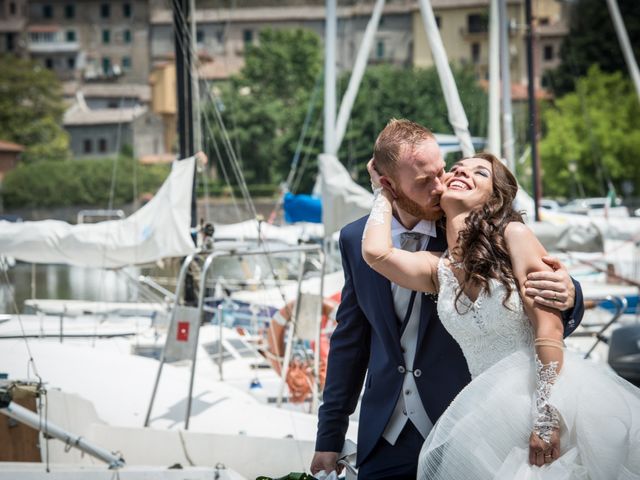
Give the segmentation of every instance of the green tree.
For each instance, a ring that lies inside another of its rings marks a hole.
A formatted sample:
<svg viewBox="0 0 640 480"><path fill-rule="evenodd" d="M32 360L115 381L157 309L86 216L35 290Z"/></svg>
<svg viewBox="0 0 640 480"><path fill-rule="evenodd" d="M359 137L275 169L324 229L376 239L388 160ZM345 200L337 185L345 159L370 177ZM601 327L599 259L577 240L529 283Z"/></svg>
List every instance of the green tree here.
<svg viewBox="0 0 640 480"><path fill-rule="evenodd" d="M17 58L13 56L1 56L0 61L2 67L0 71L0 139L19 143L26 147L23 157L24 161L59 160L69 157L68 136L61 126L64 108L60 84L53 73L34 62Z"/></svg>
<svg viewBox="0 0 640 480"><path fill-rule="evenodd" d="M575 0L570 8L570 26L569 33L564 38L560 52L561 64L557 69L549 73L547 78L550 86L556 95L562 95L575 89L575 79L585 76L591 65L596 64L605 72L622 71L628 76L628 71L607 5L606 0ZM640 58L640 2L636 0L618 0L619 8L636 58Z"/></svg>
<svg viewBox="0 0 640 480"><path fill-rule="evenodd" d="M637 167L637 159L640 152L640 105L634 89L623 73L604 73L597 66L593 66L585 77L578 79L575 92L567 94L548 107L543 113L545 135L539 146L543 168L544 194L575 197L576 187L580 181L586 195L603 196L607 191L607 184L610 179L619 192L623 181L632 181L637 189L640 185L640 171Z"/></svg>
<svg viewBox="0 0 640 480"><path fill-rule="evenodd" d="M259 43L248 46L245 56L245 65L235 83L239 86L248 86L256 96L267 98L277 98L288 104L296 100L296 93L300 91L308 91L312 89L318 76L322 69L322 48L320 38L314 32L303 29L291 29L277 30L267 29L260 32Z"/></svg>
<svg viewBox="0 0 640 480"><path fill-rule="evenodd" d="M206 147L212 159L217 159L219 172L226 170L231 178L230 183L236 183L231 174L232 168L229 162L230 154L224 146L224 135L213 108L218 108L232 145L240 161L243 173L249 183L262 183L279 182L286 176L304 117L307 105L322 68L322 51L319 37L311 31L300 29L289 30L265 30L260 33L259 42L248 47L245 59L246 63L241 72L222 88L218 103L206 107L204 127L209 134L206 141ZM220 153L218 157L215 146Z"/></svg>
<svg viewBox="0 0 640 480"><path fill-rule="evenodd" d="M310 192L317 174L317 155L321 152L323 133L323 101L321 77L322 55L320 43L315 34L298 30L286 31L266 31L260 38L260 43L250 49L247 64L240 74L221 90L219 107L232 143L239 155L247 181L257 183L279 182L287 177L309 105L315 92L314 114L303 143L301 164L307 162L297 192ZM439 133L452 133L438 76L435 69L407 69L386 65L368 66L355 102L340 151L339 156L356 178L364 184L368 183L365 165L371 154L375 138L391 117L409 118L425 125ZM471 134L481 136L486 135L487 98L470 69L456 67L453 72L470 124ZM223 158L227 158L212 108L207 112L205 126L214 125L212 131ZM338 99L342 97L348 84L350 71L339 78ZM208 150L212 159L217 156L210 136Z"/></svg>

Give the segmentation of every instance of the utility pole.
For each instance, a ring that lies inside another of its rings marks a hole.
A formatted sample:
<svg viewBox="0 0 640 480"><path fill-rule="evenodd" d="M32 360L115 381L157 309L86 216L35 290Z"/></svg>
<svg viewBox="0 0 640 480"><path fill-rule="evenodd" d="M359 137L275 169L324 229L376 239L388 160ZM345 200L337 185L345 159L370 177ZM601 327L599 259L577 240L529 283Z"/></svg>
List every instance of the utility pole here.
<svg viewBox="0 0 640 480"><path fill-rule="evenodd" d="M534 217L536 221L540 221L539 208L541 193L540 162L538 150L537 135L537 127L538 121L537 108L535 94L535 69L534 46L534 30L531 0L525 0L525 7L527 30L526 40L527 54L528 87L529 107L529 130L531 145L531 151L533 178Z"/></svg>

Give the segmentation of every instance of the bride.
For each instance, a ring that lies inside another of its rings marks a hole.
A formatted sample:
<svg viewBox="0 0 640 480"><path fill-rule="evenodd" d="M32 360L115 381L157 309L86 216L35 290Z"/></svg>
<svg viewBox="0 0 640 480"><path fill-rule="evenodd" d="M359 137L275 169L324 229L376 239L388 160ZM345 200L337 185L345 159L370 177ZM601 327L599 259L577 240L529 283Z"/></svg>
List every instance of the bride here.
<svg viewBox="0 0 640 480"><path fill-rule="evenodd" d="M444 255L431 252L409 252L393 248L391 242L392 190L382 186L386 179L378 174L372 162L368 165L375 194L373 208L363 235L363 257L372 268L400 286L418 291L438 293L438 314L445 327L462 348L473 380L454 400L436 424L423 445L419 461L418 478L426 480L535 479L589 480L640 479L640 391L607 368L584 360L564 350L562 322L558 311L538 306L524 294L522 286L529 272L550 269L541 259L547 252L511 206L518 188L514 177L494 155L482 153L455 163L445 181L447 189L440 199L446 218L446 233L449 249Z"/></svg>

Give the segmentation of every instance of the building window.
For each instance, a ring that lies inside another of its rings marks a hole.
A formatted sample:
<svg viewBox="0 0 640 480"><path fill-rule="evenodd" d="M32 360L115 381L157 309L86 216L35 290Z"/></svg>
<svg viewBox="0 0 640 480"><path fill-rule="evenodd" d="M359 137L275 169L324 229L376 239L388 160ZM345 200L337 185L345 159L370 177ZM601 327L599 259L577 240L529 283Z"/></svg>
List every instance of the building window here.
<svg viewBox="0 0 640 480"><path fill-rule="evenodd" d="M66 6L65 4L65 18L70 19L76 18L75 17L75 5L71 4L67 4Z"/></svg>
<svg viewBox="0 0 640 480"><path fill-rule="evenodd" d="M435 18L438 29L441 29L441 18L440 16L436 16Z"/></svg>
<svg viewBox="0 0 640 480"><path fill-rule="evenodd" d="M380 40L378 40L376 46L376 58L379 59L383 59L385 55L385 46L384 41Z"/></svg>
<svg viewBox="0 0 640 480"><path fill-rule="evenodd" d="M217 30L215 36L216 34L216 40L219 45L222 45L224 42L224 31L222 30Z"/></svg>
<svg viewBox="0 0 640 480"><path fill-rule="evenodd" d="M111 62L109 57L103 57L102 60L102 69L104 74L107 75L111 73Z"/></svg>
<svg viewBox="0 0 640 480"><path fill-rule="evenodd" d="M131 59L129 56L126 56L122 57L122 68L125 70L130 70L131 68Z"/></svg>
<svg viewBox="0 0 640 480"><path fill-rule="evenodd" d="M75 68L75 59L74 57L71 57L67 58L67 66L69 70L74 70Z"/></svg>
<svg viewBox="0 0 640 480"><path fill-rule="evenodd" d="M110 42L110 30L106 29L102 31L102 40L103 44L109 44Z"/></svg>
<svg viewBox="0 0 640 480"><path fill-rule="evenodd" d="M50 43L55 41L55 36L53 32L30 32L30 38L33 43Z"/></svg>
<svg viewBox="0 0 640 480"><path fill-rule="evenodd" d="M247 45L251 44L253 41L253 31L251 30L244 30L243 32L243 36L244 44Z"/></svg>
<svg viewBox="0 0 640 480"><path fill-rule="evenodd" d="M53 17L53 6L51 5L43 5L42 10L42 12L43 18L48 19L54 18Z"/></svg>
<svg viewBox="0 0 640 480"><path fill-rule="evenodd" d="M471 14L467 16L467 21L468 33L482 33L487 32L488 28L488 17L486 13L482 14Z"/></svg>
<svg viewBox="0 0 640 480"><path fill-rule="evenodd" d="M68 30L66 33L66 41L69 42L75 42L76 40L76 32L73 30Z"/></svg>
<svg viewBox="0 0 640 480"><path fill-rule="evenodd" d="M550 21L549 22L549 17L541 17L539 18L538 19L538 25L542 26L545 25L549 25Z"/></svg>
<svg viewBox="0 0 640 480"><path fill-rule="evenodd" d="M472 63L476 64L480 63L481 46L480 43L472 43L471 46L471 55Z"/></svg>
<svg viewBox="0 0 640 480"><path fill-rule="evenodd" d="M101 153L106 153L107 151L107 143L106 139L102 138L101 137L98 141L98 151Z"/></svg>
<svg viewBox="0 0 640 480"><path fill-rule="evenodd" d="M127 44L131 43L132 39L131 31L127 29L123 31L123 37L124 43L128 43Z"/></svg>
<svg viewBox="0 0 640 480"><path fill-rule="evenodd" d="M205 39L204 31L200 29L199 28L196 32L196 39L197 43L204 43L204 37Z"/></svg>
<svg viewBox="0 0 640 480"><path fill-rule="evenodd" d="M52 58L45 58L45 64L46 68L52 70L54 67L54 63Z"/></svg>
<svg viewBox="0 0 640 480"><path fill-rule="evenodd" d="M545 45L544 48L543 53L543 57L545 61L550 61L554 59L554 50L552 45Z"/></svg>
<svg viewBox="0 0 640 480"><path fill-rule="evenodd" d="M89 139L85 139L83 142L83 151L85 154L89 154L92 153L92 141Z"/></svg>
<svg viewBox="0 0 640 480"><path fill-rule="evenodd" d="M14 49L14 35L10 34L7 34L6 39L6 48L8 52L12 52Z"/></svg>
<svg viewBox="0 0 640 480"><path fill-rule="evenodd" d="M102 3L100 9L102 19L103 18L109 18L110 16L110 5L107 3Z"/></svg>
<svg viewBox="0 0 640 480"><path fill-rule="evenodd" d="M132 15L132 8L130 3L124 3L123 6L123 17L128 18L130 18Z"/></svg>
<svg viewBox="0 0 640 480"><path fill-rule="evenodd" d="M10 2L9 5L9 14L13 16L14 15L16 15L17 10L15 2Z"/></svg>

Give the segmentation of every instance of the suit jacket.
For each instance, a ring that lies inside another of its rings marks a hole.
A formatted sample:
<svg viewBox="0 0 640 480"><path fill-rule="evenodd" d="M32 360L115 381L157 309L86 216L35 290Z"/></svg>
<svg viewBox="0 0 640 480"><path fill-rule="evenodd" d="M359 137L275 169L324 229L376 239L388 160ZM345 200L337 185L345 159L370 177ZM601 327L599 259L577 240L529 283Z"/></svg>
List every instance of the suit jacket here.
<svg viewBox="0 0 640 480"><path fill-rule="evenodd" d="M360 412L357 459L359 465L367 458L382 435L399 397L405 373L414 375L420 397L430 419L435 423L454 398L471 379L467 365L459 345L448 333L439 320L435 301L428 295L420 294L422 300L416 353L412 372L403 362L397 316L394 310L390 281L371 269L362 258L361 249L362 233L368 217L366 216L342 228L340 243L345 281L337 317L338 324L331 337L326 380L319 416L316 451L340 452L343 446L349 415L354 412L366 377ZM574 330L582 318L583 308L580 287L576 284L576 307L564 320L573 320L564 333ZM427 251L443 251L447 248L445 231L438 227L438 236L429 240Z"/></svg>

